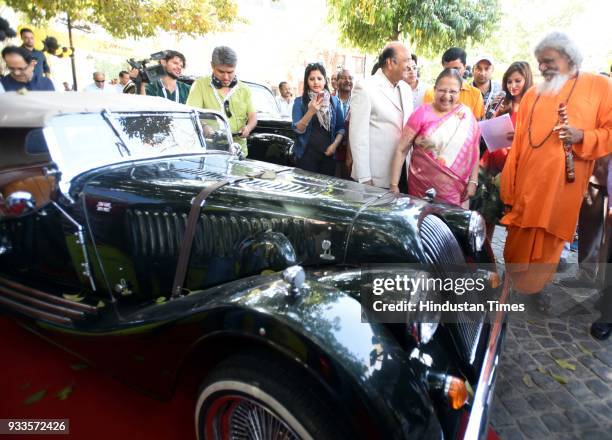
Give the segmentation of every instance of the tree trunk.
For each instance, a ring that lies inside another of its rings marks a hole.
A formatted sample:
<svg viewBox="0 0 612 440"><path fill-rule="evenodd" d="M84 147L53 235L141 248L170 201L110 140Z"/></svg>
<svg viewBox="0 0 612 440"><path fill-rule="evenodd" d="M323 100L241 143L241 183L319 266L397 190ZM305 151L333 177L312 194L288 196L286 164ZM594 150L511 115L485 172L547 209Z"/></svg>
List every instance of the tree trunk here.
<svg viewBox="0 0 612 440"><path fill-rule="evenodd" d="M73 91L78 91L77 84L76 72L75 57L75 51L73 43L72 34L72 25L70 15L71 14L67 13L67 22L69 41L71 52L70 59L71 57L71 65L73 80Z"/></svg>

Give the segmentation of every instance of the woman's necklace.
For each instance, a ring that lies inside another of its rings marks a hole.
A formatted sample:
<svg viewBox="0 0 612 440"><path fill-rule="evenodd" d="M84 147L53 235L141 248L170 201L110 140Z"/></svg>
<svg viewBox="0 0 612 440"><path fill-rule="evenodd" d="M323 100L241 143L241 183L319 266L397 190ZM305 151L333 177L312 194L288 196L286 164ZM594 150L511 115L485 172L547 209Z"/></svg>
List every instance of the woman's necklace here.
<svg viewBox="0 0 612 440"><path fill-rule="evenodd" d="M538 94L534 103L531 110L528 122L528 138L530 146L535 149L541 147L550 137L554 133L555 124L553 127L543 140L539 143L537 145L533 143L532 138L532 133L531 131L534 111L537 104L542 94ZM577 71L573 84L566 101L565 104L567 106L573 93L578 80L579 75L579 71Z"/></svg>

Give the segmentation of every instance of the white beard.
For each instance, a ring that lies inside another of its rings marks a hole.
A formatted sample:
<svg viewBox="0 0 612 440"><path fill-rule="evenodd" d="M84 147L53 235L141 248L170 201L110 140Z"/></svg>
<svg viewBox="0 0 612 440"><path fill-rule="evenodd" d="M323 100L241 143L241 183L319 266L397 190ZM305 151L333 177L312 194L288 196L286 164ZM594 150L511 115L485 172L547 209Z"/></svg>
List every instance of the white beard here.
<svg viewBox="0 0 612 440"><path fill-rule="evenodd" d="M537 85L538 94L551 95L556 95L563 87L570 77L565 74L555 74L550 80L546 80L543 82Z"/></svg>

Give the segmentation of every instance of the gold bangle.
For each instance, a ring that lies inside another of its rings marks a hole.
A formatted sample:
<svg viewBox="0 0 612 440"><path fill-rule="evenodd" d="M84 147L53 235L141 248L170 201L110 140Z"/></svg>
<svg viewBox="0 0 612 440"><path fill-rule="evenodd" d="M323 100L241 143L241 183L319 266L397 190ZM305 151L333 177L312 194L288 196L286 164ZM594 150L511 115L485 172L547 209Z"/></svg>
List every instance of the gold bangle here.
<svg viewBox="0 0 612 440"><path fill-rule="evenodd" d="M478 185L478 181L473 179L469 179L468 181L468 185L470 183L475 183L473 184Z"/></svg>
<svg viewBox="0 0 612 440"><path fill-rule="evenodd" d="M390 183L390 186L398 187L398 184L394 183Z"/></svg>

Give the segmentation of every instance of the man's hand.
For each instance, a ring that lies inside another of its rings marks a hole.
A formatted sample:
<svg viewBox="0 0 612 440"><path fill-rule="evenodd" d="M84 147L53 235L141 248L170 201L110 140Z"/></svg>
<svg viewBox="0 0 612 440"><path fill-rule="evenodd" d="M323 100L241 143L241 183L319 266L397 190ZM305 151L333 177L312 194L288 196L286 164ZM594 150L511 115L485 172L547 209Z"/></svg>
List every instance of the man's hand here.
<svg viewBox="0 0 612 440"><path fill-rule="evenodd" d="M244 126L243 128L239 130L239 136L242 138L247 138L250 134L251 130L248 126Z"/></svg>
<svg viewBox="0 0 612 440"><path fill-rule="evenodd" d="M557 132L561 141L564 143L577 144L582 142L584 136L584 132L567 124L561 124L554 127L553 131Z"/></svg>
<svg viewBox="0 0 612 440"><path fill-rule="evenodd" d="M394 194L399 194L399 189L398 184L395 184L391 183L390 186L389 190L392 192L396 193Z"/></svg>

